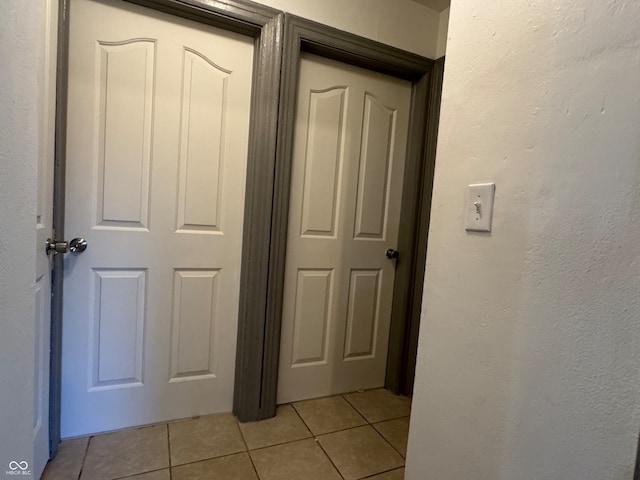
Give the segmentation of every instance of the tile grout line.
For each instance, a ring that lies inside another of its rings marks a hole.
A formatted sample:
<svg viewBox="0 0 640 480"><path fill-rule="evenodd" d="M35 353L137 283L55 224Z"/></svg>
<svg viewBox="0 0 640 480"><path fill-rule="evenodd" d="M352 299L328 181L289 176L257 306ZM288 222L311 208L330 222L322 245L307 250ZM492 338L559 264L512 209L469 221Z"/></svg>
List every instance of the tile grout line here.
<svg viewBox="0 0 640 480"><path fill-rule="evenodd" d="M91 437L90 435L86 445L81 464L80 470L78 476L78 480L82 477L82 475L87 457L88 456L88 452L91 441L94 437L93 434Z"/></svg>
<svg viewBox="0 0 640 480"><path fill-rule="evenodd" d="M395 451L400 455L403 460L403 468L406 461L406 457L392 444L391 443L382 433L375 428L375 425L372 424L371 426L376 433ZM403 418L405 417L400 417Z"/></svg>
<svg viewBox="0 0 640 480"><path fill-rule="evenodd" d="M247 452L254 452L264 450L269 448L281 446L314 438L313 434L311 436L303 438L276 443L275 444L259 447L247 450Z"/></svg>
<svg viewBox="0 0 640 480"><path fill-rule="evenodd" d="M341 430L320 435L317 437L314 437L319 445L320 443L318 437L320 436L325 436L337 433L340 433L361 428L368 426L372 428L375 433L382 438L384 442L390 446L402 459L403 463L401 466L392 468L392 469L377 473L371 475L363 478L370 478L370 477L405 467L406 458L375 428L373 424L367 424L348 428ZM325 453L333 463L330 456L324 449L321 445L320 445Z"/></svg>
<svg viewBox="0 0 640 480"><path fill-rule="evenodd" d="M366 423L347 427L320 433L317 434L313 432L302 416L297 410L294 404L289 404L294 407L294 409L298 415L313 437L316 438L322 435L326 435L342 431L349 430L363 426L369 423L367 419L358 411L354 407L354 410L359 417ZM321 399L328 398L343 397L339 394L329 397L324 397ZM352 405L347 402L350 407ZM316 400L315 398L310 401Z"/></svg>
<svg viewBox="0 0 640 480"><path fill-rule="evenodd" d="M381 419L374 422L370 422L371 425L385 422L394 420L398 420L398 419L410 417L412 415L408 414L410 415L404 415L394 416L387 418Z"/></svg>
<svg viewBox="0 0 640 480"><path fill-rule="evenodd" d="M300 414L293 403L290 403L291 406L297 417L298 417L312 437L315 438L316 436L314 432L312 432L311 428Z"/></svg>
<svg viewBox="0 0 640 480"><path fill-rule="evenodd" d="M293 411L297 417L302 423L303 425L307 430L311 437L307 437L307 438L311 438L315 436L313 432L312 432L310 428L299 413L295 407L294 403L285 404L291 406Z"/></svg>
<svg viewBox="0 0 640 480"><path fill-rule="evenodd" d="M303 424L307 429L314 441L316 445L318 445L321 450L332 465L342 480L344 480L344 477L340 471L331 458L322 446L319 441L318 436L311 430L310 426L306 423L304 419L298 411L293 403L290 403L294 411ZM330 396L326 398L331 398Z"/></svg>
<svg viewBox="0 0 640 480"><path fill-rule="evenodd" d="M281 446L293 443L312 439L317 440L319 437L333 434L365 427L370 425L366 424L364 425L360 425L349 427L343 429L316 435L311 432L311 436L305 438L293 440L286 441L274 444L256 448L248 450L249 452L258 451L266 449L273 447ZM218 456L213 458L219 458ZM190 463L196 463L195 461ZM228 454L224 456L229 456Z"/></svg>
<svg viewBox="0 0 640 480"><path fill-rule="evenodd" d="M197 460L190 462L175 465L171 468L178 468L189 465L206 462L214 460L220 459L237 455L244 453L249 453L245 451L241 451L239 452L231 453L213 457Z"/></svg>
<svg viewBox="0 0 640 480"><path fill-rule="evenodd" d="M370 422L350 401L343 396L346 394L340 394L327 397L322 397L322 399L327 398L342 397L356 412L365 422L365 424L348 427L317 434L313 433L300 414L293 403L283 405L292 405L297 414L308 429L314 438L335 433L351 430L369 425L372 426L382 437L382 434L375 428L375 424L410 417L410 415L403 415L389 418L375 422ZM286 444L292 442L284 442L276 445ZM268 447L260 447L264 449Z"/></svg>
<svg viewBox="0 0 640 480"><path fill-rule="evenodd" d="M167 440L168 452L169 473L169 480L172 480L172 468L171 451L170 430L169 424L168 422L164 425L166 425Z"/></svg>
<svg viewBox="0 0 640 480"><path fill-rule="evenodd" d="M159 468L161 469L156 469L148 471L137 473L136 473L122 477L117 477L110 480L124 480L136 477L136 476L145 475L151 473L153 473L163 471L168 469L166 468Z"/></svg>
<svg viewBox="0 0 640 480"><path fill-rule="evenodd" d="M384 442L388 444L394 451L398 453L403 460L403 465L399 467L372 475L364 478L370 478L373 476L395 470L400 468L404 468L406 461L406 457L389 441L387 439L375 426L376 423L381 423L398 419L410 417L410 415L403 415L398 417L394 417L376 422L372 422L351 402L346 398L345 394L341 394L340 396L359 413L362 417L373 430L382 438ZM410 408L410 413L411 411L411 405Z"/></svg>
<svg viewBox="0 0 640 480"><path fill-rule="evenodd" d="M368 424L372 424L371 423L367 417L358 409L356 405L351 402L346 396L346 394L341 394L340 396L364 419ZM353 393L360 393L358 392L350 392Z"/></svg>
<svg viewBox="0 0 640 480"><path fill-rule="evenodd" d="M341 394L340 397L357 413L365 422L370 423L369 421L360 410L355 407L345 396L345 394Z"/></svg>
<svg viewBox="0 0 640 480"><path fill-rule="evenodd" d="M364 424L366 425L362 425L354 426L331 432L329 432L318 435L314 437L317 438L331 435L348 431L370 426L372 426L368 424Z"/></svg>
<svg viewBox="0 0 640 480"><path fill-rule="evenodd" d="M373 478L376 476L381 475L399 470L405 467L403 465L402 467L398 467L388 470L382 471L384 472L377 473L363 477L360 479L357 480L365 480Z"/></svg>
<svg viewBox="0 0 640 480"><path fill-rule="evenodd" d="M292 408L297 417L298 417L309 433L310 433L311 437L276 444L254 449L248 452L262 450L268 448L284 445L304 440L313 439L316 445L318 445L324 455L329 461L342 480L344 480L344 477L329 455L324 449L320 443L317 436L312 432L308 424L304 420L295 407L296 406L292 403L280 405L282 406L287 405L291 405ZM253 460L251 456L249 452L249 456L253 465ZM260 480L261 480L260 475L256 472ZM254 467L255 470L255 464Z"/></svg>
<svg viewBox="0 0 640 480"><path fill-rule="evenodd" d="M261 478L254 463L253 459L250 453L246 439L242 430L242 428L240 428L240 423L237 417L235 417L237 426L246 449L246 453L249 458L251 464L254 472L258 480L261 480Z"/></svg>
<svg viewBox="0 0 640 480"><path fill-rule="evenodd" d="M310 439L315 438L315 436L308 427L302 418L300 419L310 435L307 437L284 441L263 446L254 448L249 448L245 440L245 444L247 447L247 451L250 452L262 450L273 447L280 446L301 441ZM285 405L291 405L289 404L282 404ZM242 431L240 428L241 433L242 435ZM244 434L243 439L244 441Z"/></svg>
<svg viewBox="0 0 640 480"><path fill-rule="evenodd" d="M333 460L328 453L324 448L317 437L314 437L315 442L319 447L321 449L325 456L330 462L333 466L340 477L341 479L345 480L345 478L342 474L342 473L334 462Z"/></svg>
<svg viewBox="0 0 640 480"><path fill-rule="evenodd" d="M411 411L412 407L409 404L409 409L410 413L407 415L400 415L378 420L374 422L371 421L362 413L360 411L345 395L349 395L350 393L346 394L341 394L342 397L365 419L365 421L371 425L374 425L375 423L379 423L387 421L394 420L411 416ZM353 393L361 393L359 392L350 392ZM378 389L373 389L376 390Z"/></svg>

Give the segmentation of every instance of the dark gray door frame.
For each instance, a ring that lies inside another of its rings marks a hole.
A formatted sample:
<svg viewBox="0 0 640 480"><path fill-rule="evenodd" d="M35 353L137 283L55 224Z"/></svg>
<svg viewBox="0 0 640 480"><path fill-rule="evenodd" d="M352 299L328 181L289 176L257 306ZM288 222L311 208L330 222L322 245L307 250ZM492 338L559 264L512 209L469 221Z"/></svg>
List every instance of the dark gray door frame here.
<svg viewBox="0 0 640 480"><path fill-rule="evenodd" d="M436 60L432 71L426 101L426 134L419 154L424 160L421 172L417 174L419 185L415 205L417 209L411 217L404 217L409 221L414 218L413 242L408 244L414 255L412 260L410 278L405 285L409 287L404 293L400 289L405 287L396 283L394 292L395 336L390 341L403 346L402 354L396 349L394 358L389 357L386 385L390 390L410 396L413 392L417 353L419 328L422 308L422 299L427 251L428 232L430 219L432 192L434 174L445 58L442 57ZM400 309L406 304L406 309ZM407 322L401 322L404 317Z"/></svg>
<svg viewBox="0 0 640 480"><path fill-rule="evenodd" d="M250 123L242 259L242 284L251 288L241 294L241 305L250 300L257 291L266 290L266 273L269 253L268 245L259 240L270 237L270 223L253 220L270 217L275 162L278 101L280 78L281 52L284 16L280 11L245 0L123 0L156 10L249 36L255 39ZM70 0L59 0L57 73L53 227L56 238L64 239L65 191L65 175L69 44ZM63 255L55 255L52 290L51 358L50 389L50 459L57 454L60 434L62 331ZM238 343L242 345L262 326L249 324L252 320L241 307L239 322ZM251 364L252 356L245 351L238 369L242 371L245 363ZM236 386L236 395L242 397L250 393Z"/></svg>
<svg viewBox="0 0 640 480"><path fill-rule="evenodd" d="M412 99L410 117L409 136L402 201L401 228L398 248L401 256L397 264L388 358L386 386L397 393L408 393L405 377L409 377L407 355L411 344L416 343L421 301L432 185L441 75L436 74L438 62L292 15L285 13L285 22L273 204L270 238L264 238L264 242L269 245L269 251L266 289L262 297L255 289L252 305L245 305L245 312L255 319L252 325L262 324L263 329L238 348L238 355L260 354L237 384L249 380L246 386L253 394L235 398L234 411L241 421L257 420L275 416L286 249L292 152L299 59L301 52L308 52L404 79L412 82Z"/></svg>

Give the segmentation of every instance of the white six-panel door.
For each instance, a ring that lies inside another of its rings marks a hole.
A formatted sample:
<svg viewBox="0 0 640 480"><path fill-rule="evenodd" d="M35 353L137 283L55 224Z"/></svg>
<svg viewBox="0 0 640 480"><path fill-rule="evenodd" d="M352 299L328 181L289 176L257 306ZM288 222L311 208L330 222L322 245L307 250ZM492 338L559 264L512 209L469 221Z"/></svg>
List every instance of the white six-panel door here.
<svg viewBox="0 0 640 480"><path fill-rule="evenodd" d="M395 264L384 255L386 250L397 246L411 90L411 83L312 55L303 55L300 64L293 156L278 392L280 403L384 385Z"/></svg>
<svg viewBox="0 0 640 480"><path fill-rule="evenodd" d="M232 409L240 266L253 51L252 39L119 1L71 1L66 197L66 237L85 237L89 248L82 254L68 254L65 259L62 404L62 437L67 437Z"/></svg>

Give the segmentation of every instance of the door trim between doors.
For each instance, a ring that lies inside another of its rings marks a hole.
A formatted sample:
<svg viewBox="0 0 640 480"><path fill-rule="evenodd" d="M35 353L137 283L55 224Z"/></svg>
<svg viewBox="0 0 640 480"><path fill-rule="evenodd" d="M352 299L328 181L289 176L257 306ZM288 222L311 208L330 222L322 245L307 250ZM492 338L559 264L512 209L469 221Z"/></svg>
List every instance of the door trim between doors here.
<svg viewBox="0 0 640 480"><path fill-rule="evenodd" d="M242 422L274 417L276 408L282 304L283 299L292 152L295 115L296 90L300 54L304 51L397 77L412 82L412 94L408 146L403 189L401 223L398 250L402 253L397 266L391 324L386 386L397 393L407 393L405 382L407 363L405 359L410 341L411 316L421 312L413 306L421 303L423 278L434 162L435 142L435 128L426 129L429 121L434 121L435 103L433 92L439 90L439 77L433 73L436 61L289 14L285 14L285 22L273 204L270 240L264 239L269 246L267 289L255 304L245 306L251 311L252 325L257 326L261 317L263 329L256 337L244 337L247 343L238 345L238 352L261 352L261 366L256 359L251 376L236 382L236 387L248 379L260 379L260 397L245 396L234 403L234 412Z"/></svg>
<svg viewBox="0 0 640 480"><path fill-rule="evenodd" d="M52 232L52 239L64 239L65 181L67 116L69 21L69 0L60 0L58 4L58 30L56 68L56 80L54 150L54 170ZM60 436L62 353L63 260L63 255L54 255L52 271L50 345L49 419L49 458L52 459L57 455Z"/></svg>
<svg viewBox="0 0 640 480"><path fill-rule="evenodd" d="M159 11L255 38L251 104L242 257L240 309L238 324L238 345L245 345L248 338L260 331L262 325L253 325L255 319L249 316L243 306L259 292L266 291L266 275L269 247L261 239L269 239L273 179L275 166L277 117L284 16L282 12L266 6L243 0L123 0ZM68 71L69 13L70 0L59 0L57 72L53 228L58 238L64 238L64 215ZM60 438L62 331L63 255L56 255L54 263L51 332L50 411L50 459L56 455ZM248 351L237 357L236 372L249 370L247 366L258 360L262 363L262 356L257 357ZM251 386L236 382L235 396L241 400L247 396L256 395ZM249 374L239 377L253 380Z"/></svg>
<svg viewBox="0 0 640 480"><path fill-rule="evenodd" d="M422 306L422 298L427 251L428 233L430 217L438 131L445 58L441 57L435 61L432 72L425 104L426 116L426 138L424 138L424 149L420 154L424 160L421 173L417 173L420 189L416 200L415 229L412 246L414 255L410 281L406 284L407 292L400 291L401 285L394 293L394 308L399 308L395 319L407 318L406 322L397 321L394 325L392 316L392 329L396 336L392 341L397 345L403 345L402 353L395 351L395 357L388 362L387 371L386 387L395 392L411 395L413 391L418 343L418 338ZM406 300L406 310L399 310ZM396 292L400 297L395 297Z"/></svg>

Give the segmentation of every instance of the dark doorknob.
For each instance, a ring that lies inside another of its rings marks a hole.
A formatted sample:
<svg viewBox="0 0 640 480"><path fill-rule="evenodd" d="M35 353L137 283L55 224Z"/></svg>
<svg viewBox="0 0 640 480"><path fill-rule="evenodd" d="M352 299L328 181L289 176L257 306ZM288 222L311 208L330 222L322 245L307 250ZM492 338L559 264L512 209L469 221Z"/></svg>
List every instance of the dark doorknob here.
<svg viewBox="0 0 640 480"><path fill-rule="evenodd" d="M385 253L387 258L392 259L398 259L399 255L399 253L398 251L391 248L389 248Z"/></svg>

